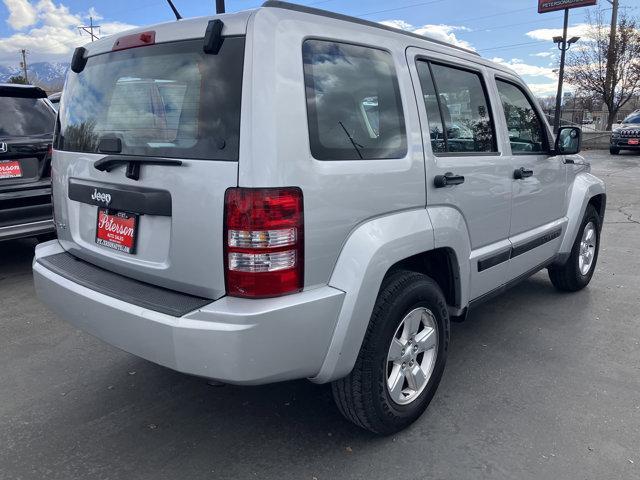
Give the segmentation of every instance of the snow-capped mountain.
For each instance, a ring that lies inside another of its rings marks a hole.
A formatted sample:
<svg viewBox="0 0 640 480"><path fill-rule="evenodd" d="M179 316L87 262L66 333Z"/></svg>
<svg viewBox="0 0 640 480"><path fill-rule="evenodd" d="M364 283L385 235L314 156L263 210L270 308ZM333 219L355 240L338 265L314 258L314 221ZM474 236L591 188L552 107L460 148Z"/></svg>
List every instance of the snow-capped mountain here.
<svg viewBox="0 0 640 480"><path fill-rule="evenodd" d="M47 89L56 90L61 89L64 82L65 76L69 68L69 63L57 62L37 62L28 65L28 78L30 83L34 83ZM4 66L0 65L0 83L9 81L10 77L22 75L22 70L16 66Z"/></svg>

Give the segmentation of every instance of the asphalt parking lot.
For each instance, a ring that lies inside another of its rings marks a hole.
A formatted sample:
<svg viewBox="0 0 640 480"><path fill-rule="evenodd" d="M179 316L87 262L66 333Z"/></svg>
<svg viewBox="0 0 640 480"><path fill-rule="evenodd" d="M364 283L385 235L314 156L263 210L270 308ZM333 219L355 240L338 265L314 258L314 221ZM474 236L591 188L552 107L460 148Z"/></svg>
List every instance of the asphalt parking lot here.
<svg viewBox="0 0 640 480"><path fill-rule="evenodd" d="M329 388L302 381L259 387L210 386L203 380L182 375L121 352L75 329L53 316L34 296L31 269L34 241L0 243L0 479L310 479L625 479L640 478L640 155L590 153L594 172L608 184L608 205L598 268L590 287L572 296L555 292L544 271L476 310L467 322L453 325L451 349L445 376L428 412L411 428L391 438L377 438L344 421L332 403Z"/></svg>

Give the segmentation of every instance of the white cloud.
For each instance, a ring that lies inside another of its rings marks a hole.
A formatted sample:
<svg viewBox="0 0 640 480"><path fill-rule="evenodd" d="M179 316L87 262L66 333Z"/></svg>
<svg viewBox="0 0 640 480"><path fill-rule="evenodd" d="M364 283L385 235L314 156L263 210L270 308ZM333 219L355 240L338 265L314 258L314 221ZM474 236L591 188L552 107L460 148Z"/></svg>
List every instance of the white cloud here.
<svg viewBox="0 0 640 480"><path fill-rule="evenodd" d="M121 22L116 21L114 22L101 22L100 27L100 33L101 37L105 37L111 35L127 30L134 28L137 26Z"/></svg>
<svg viewBox="0 0 640 480"><path fill-rule="evenodd" d="M36 11L34 7L30 4L28 0L4 0L5 6L9 12L9 16L6 21L12 29L18 30L35 24L37 20Z"/></svg>
<svg viewBox="0 0 640 480"><path fill-rule="evenodd" d="M508 60L498 57L493 57L492 61L510 68L515 71L518 75L532 77L544 77L551 80L556 80L558 76L554 73L552 68L528 64L517 58L515 58Z"/></svg>
<svg viewBox="0 0 640 480"><path fill-rule="evenodd" d="M563 32L561 28L555 29L544 28L527 32L526 35L533 39L543 41L551 41L556 36L562 36ZM584 38L588 36L590 26L586 23L582 23L568 28L568 37L577 36Z"/></svg>
<svg viewBox="0 0 640 480"><path fill-rule="evenodd" d="M82 23L82 18L78 15L74 15L70 13L68 8L62 4L57 5L51 0L41 0L37 5L38 17L44 24L59 28L69 27L71 26L75 27Z"/></svg>
<svg viewBox="0 0 640 480"><path fill-rule="evenodd" d="M69 52L82 41L75 32L68 29L62 29L46 25L39 28L32 29L25 33L18 33L6 38L0 38L0 59L6 56L10 58L16 57L16 52L25 47L29 52L31 56L35 55L40 60L44 58L48 55L61 55Z"/></svg>
<svg viewBox="0 0 640 480"><path fill-rule="evenodd" d="M555 54L552 52L548 52L548 51L546 52L541 52L533 54L530 55L532 56L544 58L552 57Z"/></svg>
<svg viewBox="0 0 640 480"><path fill-rule="evenodd" d="M95 20L103 18L93 7L87 12L73 12L64 4L50 0L40 0L36 3L31 3L25 0L3 0L10 12L9 24L17 32L5 37L0 37L0 64L14 65L18 63L18 51L24 48L29 51L29 62L48 61L69 61L73 49L88 42L90 38L85 34L81 35L78 30L78 26L86 23L89 15ZM100 36L108 36L136 26L114 20L113 22L101 22Z"/></svg>
<svg viewBox="0 0 640 480"><path fill-rule="evenodd" d="M527 85L534 95L538 97L552 96L556 95L558 86L557 82L550 82L548 83L527 83ZM569 90L568 86L565 84L564 90L565 92Z"/></svg>
<svg viewBox="0 0 640 480"><path fill-rule="evenodd" d="M95 20L100 20L104 18L101 14L98 13L96 9L92 6L93 7L90 7L87 13L87 17L91 17Z"/></svg>
<svg viewBox="0 0 640 480"><path fill-rule="evenodd" d="M440 24L429 24L418 27L414 26L403 20L387 20L379 22L385 25L405 30L458 46L472 50L476 49L468 42L457 38L454 32L459 31L466 31L469 29L463 26L459 26Z"/></svg>
<svg viewBox="0 0 640 480"><path fill-rule="evenodd" d="M407 22L403 20L386 20L379 22L382 24L391 27L395 28L409 31L413 31L414 27L410 24Z"/></svg>

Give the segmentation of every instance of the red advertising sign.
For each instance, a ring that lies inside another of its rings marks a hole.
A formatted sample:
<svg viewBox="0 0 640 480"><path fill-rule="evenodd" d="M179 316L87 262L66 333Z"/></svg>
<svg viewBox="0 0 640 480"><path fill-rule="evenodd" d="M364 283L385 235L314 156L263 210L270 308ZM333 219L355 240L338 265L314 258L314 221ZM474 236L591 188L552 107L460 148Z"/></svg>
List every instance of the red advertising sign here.
<svg viewBox="0 0 640 480"><path fill-rule="evenodd" d="M135 246L137 223L138 215L122 212L118 212L102 208L98 208L98 214L96 236L96 243L122 252L131 254L135 253Z"/></svg>
<svg viewBox="0 0 640 480"><path fill-rule="evenodd" d="M18 178L22 177L22 172L20 164L18 161L0 161L0 179Z"/></svg>
<svg viewBox="0 0 640 480"><path fill-rule="evenodd" d="M538 13L545 13L554 11L588 6L592 6L597 4L597 0L539 0Z"/></svg>

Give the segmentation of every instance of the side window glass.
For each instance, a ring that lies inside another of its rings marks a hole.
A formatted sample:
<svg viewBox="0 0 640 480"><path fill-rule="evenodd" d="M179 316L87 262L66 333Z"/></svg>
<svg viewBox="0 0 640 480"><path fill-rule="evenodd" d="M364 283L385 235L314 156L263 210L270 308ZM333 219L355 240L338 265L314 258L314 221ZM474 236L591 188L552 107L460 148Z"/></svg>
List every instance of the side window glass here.
<svg viewBox="0 0 640 480"><path fill-rule="evenodd" d="M446 147L447 152L473 153L478 152L496 152L495 130L491 116L489 104L483 82L479 73L432 63L431 68L444 128Z"/></svg>
<svg viewBox="0 0 640 480"><path fill-rule="evenodd" d="M517 154L539 154L547 151L543 125L535 109L531 104L524 92L518 87L508 82L497 80L497 86L503 107L508 130L512 153Z"/></svg>
<svg viewBox="0 0 640 480"><path fill-rule="evenodd" d="M429 133L433 152L447 152L443 128L443 123L438 102L435 88L428 63L424 61L417 61L417 67L418 75L420 80L423 98L425 105L427 116Z"/></svg>
<svg viewBox="0 0 640 480"><path fill-rule="evenodd" d="M403 110L393 59L389 53L378 49L320 40L306 40L303 45L304 72L310 144L313 157L320 160L343 160L403 158L407 151L407 144Z"/></svg>

